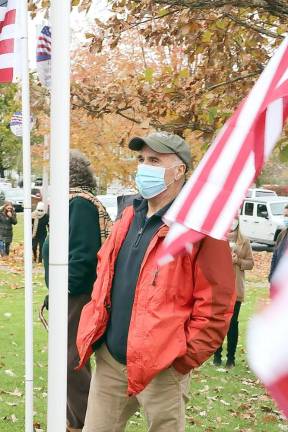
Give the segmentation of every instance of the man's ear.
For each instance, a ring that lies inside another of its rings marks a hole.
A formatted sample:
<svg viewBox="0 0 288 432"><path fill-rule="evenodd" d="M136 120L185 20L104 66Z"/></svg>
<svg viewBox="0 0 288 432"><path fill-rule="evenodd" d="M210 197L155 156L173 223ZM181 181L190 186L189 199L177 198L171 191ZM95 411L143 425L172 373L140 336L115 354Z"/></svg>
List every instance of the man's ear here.
<svg viewBox="0 0 288 432"><path fill-rule="evenodd" d="M182 164L177 167L178 169L178 173L177 171L175 178L176 176L175 180L178 180L184 176L186 171L186 166L183 164Z"/></svg>

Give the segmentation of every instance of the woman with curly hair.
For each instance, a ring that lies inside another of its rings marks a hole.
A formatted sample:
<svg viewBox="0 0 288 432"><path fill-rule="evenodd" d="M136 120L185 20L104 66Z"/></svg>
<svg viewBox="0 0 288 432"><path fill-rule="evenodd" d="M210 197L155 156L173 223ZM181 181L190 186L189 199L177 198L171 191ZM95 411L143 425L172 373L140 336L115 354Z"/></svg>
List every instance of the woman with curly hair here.
<svg viewBox="0 0 288 432"><path fill-rule="evenodd" d="M70 153L69 204L69 255L68 300L68 347L67 380L67 431L72 432L82 431L84 423L91 376L90 363L88 362L85 367L78 371L74 371L79 361L76 345L76 336L81 312L83 307L90 300L93 284L96 278L97 253L110 231L112 223L104 207L95 196L96 181L88 159L80 152L73 149ZM43 247L43 255L45 271L45 279L48 287L49 261L48 238ZM48 309L48 295L44 302Z"/></svg>

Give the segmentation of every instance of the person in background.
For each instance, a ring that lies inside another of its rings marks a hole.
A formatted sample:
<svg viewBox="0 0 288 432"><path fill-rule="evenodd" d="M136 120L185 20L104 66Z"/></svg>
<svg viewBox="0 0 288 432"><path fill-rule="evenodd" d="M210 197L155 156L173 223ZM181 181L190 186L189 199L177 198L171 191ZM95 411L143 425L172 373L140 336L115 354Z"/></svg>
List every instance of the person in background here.
<svg viewBox="0 0 288 432"><path fill-rule="evenodd" d="M288 205L286 205L283 211L284 220L283 218L283 220L285 228L280 232L277 238L271 262L271 265L269 274L268 279L270 283L274 272L288 245Z"/></svg>
<svg viewBox="0 0 288 432"><path fill-rule="evenodd" d="M45 211L44 202L39 202L36 207L35 211L32 214L32 244L33 258L34 262L42 263L42 250L44 242L47 236L49 225L49 215Z"/></svg>
<svg viewBox="0 0 288 432"><path fill-rule="evenodd" d="M239 226L239 220L237 216L232 223L231 229L227 236L230 246L232 256L232 260L236 278L235 280L237 293L237 298L235 303L234 310L227 335L227 356L226 367L231 368L235 366L235 356L238 342L239 328L239 324L238 319L241 305L244 300L245 278L245 270L250 270L253 268L254 264L250 242L247 238L242 235ZM222 344L215 353L213 362L215 366L220 366L222 363Z"/></svg>
<svg viewBox="0 0 288 432"><path fill-rule="evenodd" d="M90 300L93 283L96 277L97 253L109 234L112 224L111 220L104 207L94 195L96 184L89 160L80 152L73 149L70 153L69 206L69 246L68 313L68 347L67 370L67 432L80 432L84 424L91 376L90 365L89 361L81 371L74 371L79 361L76 345L76 339L78 324L83 306ZM49 237L43 245L43 256L45 272L45 280L48 287L49 282ZM43 302L49 309L48 295Z"/></svg>
<svg viewBox="0 0 288 432"><path fill-rule="evenodd" d="M0 194L0 206L3 206L5 202L5 195L3 191L1 189Z"/></svg>
<svg viewBox="0 0 288 432"><path fill-rule="evenodd" d="M130 417L142 406L148 421L149 432L185 432L185 403L188 399L190 372L209 358L222 341L226 333L232 313L235 295L234 278L230 251L227 242L207 237L193 246L193 252L177 256L173 261L159 268L156 259L169 228L161 219L182 189L191 160L191 152L185 140L176 135L157 132L143 138L137 137L130 141L129 148L138 152L138 163L136 183L140 196L124 209L122 215L114 224L111 235L99 252L99 263L91 300L83 309L78 331L77 342L80 358L80 367L85 365L92 352L96 351L96 368L91 381L87 412L83 432L123 432Z"/></svg>
<svg viewBox="0 0 288 432"><path fill-rule="evenodd" d="M4 251L4 255L9 255L10 251L10 247L13 237L13 225L17 225L17 219L15 210L11 202L7 202L0 208L0 239L2 246L2 250Z"/></svg>

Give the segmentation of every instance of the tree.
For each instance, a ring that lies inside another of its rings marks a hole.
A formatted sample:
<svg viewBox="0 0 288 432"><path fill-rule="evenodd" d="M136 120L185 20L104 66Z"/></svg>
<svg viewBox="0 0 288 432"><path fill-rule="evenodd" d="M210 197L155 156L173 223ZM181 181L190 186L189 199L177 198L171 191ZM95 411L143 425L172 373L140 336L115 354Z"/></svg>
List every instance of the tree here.
<svg viewBox="0 0 288 432"><path fill-rule="evenodd" d="M132 1L128 0L108 0L108 3L115 7L122 8L122 10L130 4L135 7L141 3L144 7L155 4L158 5L165 5L173 7L177 7L186 8L192 10L208 10L225 7L225 6L255 9L266 12L275 16L288 16L288 6L286 0L162 0L150 1L136 0ZM49 0L29 0L30 10L35 13L39 8L47 8L49 5ZM76 6L81 10L89 10L94 0L71 0L71 5Z"/></svg>
<svg viewBox="0 0 288 432"><path fill-rule="evenodd" d="M151 126L184 134L186 129L203 132L204 141L210 141L211 137L236 107L239 102L247 93L269 59L274 49L280 42L287 23L287 7L284 2L254 1L250 2L238 1L151 1L109 0L113 14L105 24L96 19L96 30L87 35L90 40L90 48L96 57L100 53L114 49L114 56L118 55L116 48L123 52L128 49L127 38L133 38L134 44L140 48L144 56L148 58L129 80L129 84L119 76L113 77L113 97L111 97L111 86L105 87L100 83L96 91L89 85L78 88L74 94L74 101L78 96L78 103L92 115L99 116L109 113L125 116L139 124L139 116L137 117L135 107L139 110L141 123L141 114L149 117ZM91 1L73 1L81 8L90 7ZM155 59L155 51L162 49L162 58ZM139 48L134 55L141 56ZM121 108L115 107L115 100ZM151 61L151 51L154 55Z"/></svg>
<svg viewBox="0 0 288 432"><path fill-rule="evenodd" d="M11 131L9 126L12 115L17 111L21 111L21 99L19 86L16 84L7 84L3 85L0 85L0 177L4 177L4 171L14 169L22 173L22 141L21 137L16 137ZM46 93L41 90L34 77L30 75L31 98L32 112L33 117L38 121L37 129L33 129L31 133L31 150L32 154L37 155L40 151L41 136L38 134L43 131L39 126L43 123L42 119L46 114L46 122L47 120L47 106L45 104L46 99L45 98Z"/></svg>
<svg viewBox="0 0 288 432"><path fill-rule="evenodd" d="M19 104L16 97L17 93L17 86L13 84L7 85L0 85L0 177L4 177L4 171L16 167L21 159L21 140L13 135L10 130L9 125L12 116L15 111L19 110Z"/></svg>
<svg viewBox="0 0 288 432"><path fill-rule="evenodd" d="M86 35L90 46L91 57L97 62L103 54L107 56L106 79L100 81L94 76L86 77L84 82L74 84L72 90L73 106L86 111L88 115L94 118L103 118L110 114L122 117L139 126L145 122L148 127L176 132L202 147L202 152L206 149L215 133L223 124L250 89L267 63L273 52L280 43L287 28L288 16L288 3L283 0L236 0L142 0L107 0L112 14L106 23L95 19L95 28ZM130 72L121 73L117 67L117 58L126 56L129 51ZM72 0L71 5L87 12L91 6L92 0ZM287 140L281 142L282 155L288 153L286 149Z"/></svg>

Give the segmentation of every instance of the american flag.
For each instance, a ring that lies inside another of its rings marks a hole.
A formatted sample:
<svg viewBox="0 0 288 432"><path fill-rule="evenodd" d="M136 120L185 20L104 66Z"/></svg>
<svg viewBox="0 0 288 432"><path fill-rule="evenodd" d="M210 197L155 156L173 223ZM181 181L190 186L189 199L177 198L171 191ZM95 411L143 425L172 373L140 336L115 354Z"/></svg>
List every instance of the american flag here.
<svg viewBox="0 0 288 432"><path fill-rule="evenodd" d="M17 125L22 124L22 112L15 112L11 118L10 125Z"/></svg>
<svg viewBox="0 0 288 432"><path fill-rule="evenodd" d="M261 380L284 414L288 418L288 347L287 340L288 318L288 280L287 276L288 262L288 251L286 251L272 276L272 285L274 293L271 303L251 319L249 324L247 342L247 352L249 364L251 368Z"/></svg>
<svg viewBox="0 0 288 432"><path fill-rule="evenodd" d="M4 83L13 82L17 77L16 71L17 73L16 47L17 29L17 25L16 20L18 11L19 11L18 0L0 0L0 83Z"/></svg>
<svg viewBox="0 0 288 432"><path fill-rule="evenodd" d="M206 235L219 239L223 239L241 203L250 184L259 173L275 145L281 133L288 114L288 38L286 38L274 54L248 96L242 102L235 113L223 127L216 139L179 195L164 217L165 222L171 227L165 240L158 261L163 264L170 261L177 254L184 250L190 250L194 242L199 240Z"/></svg>
<svg viewBox="0 0 288 432"><path fill-rule="evenodd" d="M17 136L22 136L22 112L16 112L12 115L10 123L10 128L13 134Z"/></svg>
<svg viewBox="0 0 288 432"><path fill-rule="evenodd" d="M23 118L22 120L22 112L15 112L12 116L10 122L10 128L13 134L19 137L22 136L23 132L22 125ZM34 124L34 119L31 115L30 117L30 130L33 128Z"/></svg>
<svg viewBox="0 0 288 432"><path fill-rule="evenodd" d="M49 26L45 25L42 29L38 38L36 52L37 68L39 79L42 84L43 85L49 88L51 83L51 30Z"/></svg>
<svg viewBox="0 0 288 432"><path fill-rule="evenodd" d="M36 53L36 58L37 62L48 61L46 60L51 60L51 31L49 26L44 26L41 31L40 35L38 38L37 48Z"/></svg>

